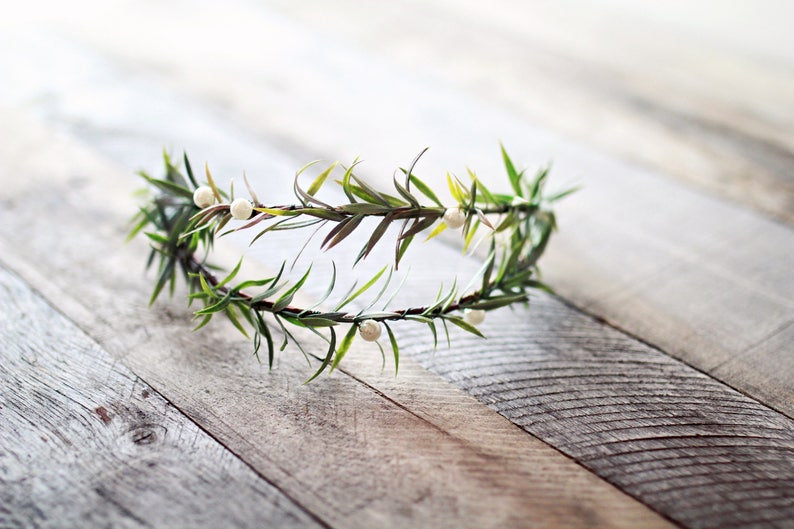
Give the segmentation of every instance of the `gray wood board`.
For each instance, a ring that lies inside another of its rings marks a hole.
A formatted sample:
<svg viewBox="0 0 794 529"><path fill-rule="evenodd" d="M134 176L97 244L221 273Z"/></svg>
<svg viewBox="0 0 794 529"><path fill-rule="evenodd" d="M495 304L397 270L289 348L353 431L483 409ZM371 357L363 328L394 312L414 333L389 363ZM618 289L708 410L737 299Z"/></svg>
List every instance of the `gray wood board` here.
<svg viewBox="0 0 794 529"><path fill-rule="evenodd" d="M794 222L794 96L792 71L794 40L781 21L794 15L788 3L774 0L749 8L713 0L680 7L670 3L641 7L631 2L611 2L596 5L585 0L542 4L508 0L490 2L435 0L404 0L380 4L343 0L326 10L321 2L272 2L277 11L319 33L332 26L335 38L420 75L430 77L548 128L632 162L662 170L667 174L790 222Z"/></svg>
<svg viewBox="0 0 794 529"><path fill-rule="evenodd" d="M491 313L480 327L488 341L452 329L452 348L446 349L443 329L438 329L441 345L434 350L432 333L421 324L395 325L402 352L466 391L514 422L663 514L688 527L789 527L794 519L794 420L672 357L581 312L559 299L539 292L528 307ZM455 274L459 285L475 274L481 263L447 246L431 243L414 245L404 263L414 271L399 297L400 306L422 306L432 302L442 278L448 286ZM385 243L351 273L347 266L338 266L337 279L343 285L357 277L370 277L391 255L391 246ZM270 237L270 245L296 252L303 240L286 232ZM357 249L366 242L366 234L352 234L339 254L357 255ZM330 254L313 258L315 268L330 267ZM269 253L254 249L250 255L265 260ZM367 297L352 302L354 307L365 308ZM322 295L324 282L315 286L314 295ZM780 344L786 343L785 331L777 337Z"/></svg>
<svg viewBox="0 0 794 529"><path fill-rule="evenodd" d="M503 407L500 411L526 428L526 417L545 409L552 418L574 404L580 412L533 432L673 519L695 526L724 523L724 518L695 508L703 501L720 501L721 488L731 481L718 471L699 478L699 488L682 497L671 484L688 477L675 467L638 474L636 466L622 472L612 462L628 445L636 448L640 460L647 463L662 449L698 450L694 439L704 433L724 436L728 441L705 451L718 459L726 472L752 472L760 491L748 487L744 496L722 512L745 517L744 524L764 526L773 519L788 515L785 497L791 490L792 440L791 421L672 359L587 318L553 298L539 297L530 313L503 311L494 315L493 327L485 326L491 341L472 343L457 334L452 352L439 351L429 358L449 363L427 365L469 390L490 405L504 400L501 384L482 392L467 377L477 381L483 374L466 367L470 355L483 360L471 363L497 380L506 380L507 394L515 395L514 408ZM98 259L108 268L98 275L94 269L68 271L74 281L102 280L116 286L112 289L99 288L94 294L96 306L111 307L121 291L131 299L139 299L140 307L117 307L122 317L144 324L147 335L156 324L142 311L146 293L130 294L139 280L112 278L135 253L128 251L101 256L112 234L102 235L108 241L98 246L75 229L72 239L84 252L82 259ZM163 367L154 369L145 366L164 362L177 353L172 368L183 374L185 358L177 350L198 347L187 335L187 325L178 323L180 308L169 308L171 341L164 356L153 351L139 351L127 358L155 380L161 377L182 400L195 399L196 388L178 388ZM202 346L204 367L197 365L206 389L224 385L216 376L234 380L247 371L244 340L221 356ZM445 270L458 260L461 274L474 271L477 262L456 259L456 251L443 245L430 243L412 256L419 262L447 263ZM755 446L743 447L745 433L737 430L732 404L737 400L740 411L752 416L753 425L776 436ZM72 259L65 250L56 250L65 243L43 239L32 244L28 254L53 250L51 266L68 270ZM730 403L680 414L681 402L701 397L704 391ZM266 382L288 384L283 390L289 395L289 377L298 378L302 369L284 354L279 372ZM367 359L352 352L344 364L349 373L372 372L371 349ZM429 334L423 328L421 336L406 333L401 340L423 360L428 359L421 345L429 343ZM411 302L437 288L422 282L423 273L414 274L420 282L406 291L403 301ZM288 234L269 243L289 255L303 241ZM83 192L99 198L103 185L99 175L93 174ZM108 212L96 211L70 216L69 222L78 226ZM639 475L653 481L661 491L656 496L631 481ZM346 387L335 378L335 389L321 388L323 398L336 400ZM618 415L621 421L600 424L605 405L612 405L609 411ZM646 440L665 430L672 438L656 440L658 447L645 446ZM404 376L389 385L376 377L378 390L399 388ZM377 267L380 255L365 263L359 273L365 274ZM18 201L44 193L33 188L16 196ZM603 465L589 462L594 453L604 456ZM44 230L39 220L29 219L31 229ZM770 469L766 450L772 451L776 468ZM770 503L764 511L754 509L763 498ZM644 433L638 438L620 437L632 431ZM13 221L7 228L12 241L16 239ZM692 424L691 415L702 414L702 423ZM526 379L512 380L511 374L526 375ZM542 406L537 410L537 399L546 396ZM706 457L702 467L710 469L712 464ZM537 363L543 364L544 372L537 373ZM415 444L418 434L413 430L410 435ZM419 396L425 407L434 405ZM108 342L126 339L108 336ZM742 461L730 462L739 453ZM689 472L698 463L694 456ZM246 415L244 420L253 422L256 418ZM280 428L295 428L279 422ZM594 439L594 430L604 433ZM646 382L642 377L657 377ZM679 445L681 439L692 443Z"/></svg>
<svg viewBox="0 0 794 529"><path fill-rule="evenodd" d="M86 68L59 81L58 97L32 106L65 121L82 134L127 131L133 142L140 141L139 132L163 121L135 119L132 126L113 108L134 106L144 100L152 113L171 113L147 95L133 99L105 69L120 65L143 76L133 76L133 85L148 77L162 87L200 99L203 107L221 109L224 117L310 159L323 154L346 161L361 153L367 161L361 173L373 181L388 182L398 159L406 163L421 146L433 145L433 156L426 156L418 171L433 187L442 188L445 168L463 172L462 163L469 164L495 188L501 175L495 138L503 139L518 161L555 159L554 181L580 179L585 189L560 205L560 234L544 260L545 276L563 297L793 417L794 407L791 366L764 360L778 333L794 322L793 230L746 209L699 192L662 175L614 160L536 127L481 94L468 95L414 65L391 62L353 42L273 13L265 7L239 4L236 13L246 13L232 38L207 40L200 37L215 30L210 25L222 12L179 13L184 24L141 42L125 35L124 24L110 31L88 21L79 23L80 33L72 36L110 55L110 62L98 61L82 48L76 53L61 39L34 53L35 62L69 64L76 60ZM180 135L160 134L163 143L182 146L208 128L206 122L187 115ZM35 86L22 70L17 77L24 101L37 101ZM152 8L151 12L130 14L130 32L136 16L169 17L169 7ZM254 174L250 157L224 164ZM210 149L198 154L211 160L230 160ZM751 349L759 359L733 369ZM724 160L723 156L710 154L708 160ZM784 346L783 354L791 357L791 348ZM632 138L641 133L629 127ZM256 66L267 56L267 66ZM55 23L57 31L70 31Z"/></svg>
<svg viewBox="0 0 794 529"><path fill-rule="evenodd" d="M17 277L0 266L0 382L0 447L0 527L324 527L314 517L292 502L116 360L63 315L58 313Z"/></svg>
<svg viewBox="0 0 794 529"><path fill-rule="evenodd" d="M189 331L189 311L182 300L162 301L152 311L146 307L150 280L139 273L146 247L142 240L123 245L125 217L134 181L75 141L45 131L15 113L5 113L2 120L17 133L0 147L5 208L11 213L0 229L0 254L4 263L23 277L113 355L270 482L328 525L348 527L406 527L451 525L462 527L669 527L662 517L436 376L405 359L399 380L380 372L380 357L356 354L360 361L334 376L303 386L310 369L292 346L279 355L278 368L270 374L250 356L250 346L230 326L214 325L195 335Z"/></svg>

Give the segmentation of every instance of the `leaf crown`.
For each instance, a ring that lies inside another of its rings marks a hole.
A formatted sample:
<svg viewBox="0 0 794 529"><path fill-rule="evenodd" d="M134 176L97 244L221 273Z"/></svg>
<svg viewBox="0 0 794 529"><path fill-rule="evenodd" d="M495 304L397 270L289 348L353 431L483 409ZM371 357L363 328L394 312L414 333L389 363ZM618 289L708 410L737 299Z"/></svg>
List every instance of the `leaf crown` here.
<svg viewBox="0 0 794 529"><path fill-rule="evenodd" d="M391 325L404 320L426 325L437 347L439 323L450 345L448 323L484 338L477 326L483 320L485 312L516 303L528 303L531 289L551 290L538 279L537 263L557 225L551 205L575 189L548 195L543 192L550 168L542 168L531 177L516 168L502 145L501 154L512 193L492 193L470 169L468 185L447 172L448 190L456 203L445 206L434 191L413 172L424 149L407 168L395 172L391 194L375 189L355 174L358 159L347 168L334 163L320 172L305 190L298 181L314 161L296 172L293 186L297 203L285 205L262 204L244 175L250 199L234 197L233 182L229 194L219 189L206 165L206 183L199 183L185 154L183 173L164 152L165 175L160 179L141 172L149 187L146 200L134 218L129 239L143 232L152 246L146 267L156 266L157 272L150 305L168 285L172 296L178 274L186 279L189 301L202 304L195 312L197 331L222 312L245 337L252 340L256 358L264 345L271 369L277 347L282 351L292 341L310 362L312 357L321 363L307 383L327 369L334 371L358 335L377 344L385 362L386 354L379 338L384 327L397 372L399 364L399 344ZM272 231L301 229L316 226L315 233L330 225L321 246L327 250L337 245L359 228L366 217L379 219L353 264L367 257L392 225L400 228L394 244L393 264L385 266L358 288L352 287L337 304L326 304L337 286L335 263L326 293L311 307L295 307L293 301L310 276L311 265L296 282L285 279L286 260L272 277L235 282L243 260L221 278L216 268L206 262L215 238L233 231L258 230L251 245ZM427 240L450 228L462 230L464 252L471 247L477 233L484 229L489 250L481 267L466 287L441 288L432 304L398 309L389 308L399 286L381 304L400 262L415 237L428 230ZM334 206L316 197L338 166L344 172L338 182L348 202ZM296 327L311 330L325 340L328 349L320 356L305 348L293 332ZM372 289L376 293L361 311L347 312L345 308ZM337 329L347 327L339 340ZM231 221L239 225L223 231ZM280 330L281 344L275 343Z"/></svg>

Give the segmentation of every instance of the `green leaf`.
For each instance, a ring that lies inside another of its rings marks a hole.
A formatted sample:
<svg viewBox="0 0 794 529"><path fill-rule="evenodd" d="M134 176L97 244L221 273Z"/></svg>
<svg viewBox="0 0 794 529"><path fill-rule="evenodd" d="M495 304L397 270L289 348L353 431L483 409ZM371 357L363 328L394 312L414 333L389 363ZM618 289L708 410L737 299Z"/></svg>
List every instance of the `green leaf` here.
<svg viewBox="0 0 794 529"><path fill-rule="evenodd" d="M337 273L335 264L332 260L332 274L331 279L329 285L323 295L315 303L303 311L307 312L312 310L324 303L330 296L332 292L335 287Z"/></svg>
<svg viewBox="0 0 794 529"><path fill-rule="evenodd" d="M355 166L359 163L358 156L346 170L341 181L337 181L342 187L344 192L348 198L351 203L356 203L355 196L352 191L350 182L353 171Z"/></svg>
<svg viewBox="0 0 794 529"><path fill-rule="evenodd" d="M293 184L293 189L296 197L300 200L303 205L308 205L310 202L327 208L332 210L332 207L326 203L317 199L305 191L299 186L298 181L300 176L305 170L319 162L320 161L314 161L305 165L300 169L296 173Z"/></svg>
<svg viewBox="0 0 794 529"><path fill-rule="evenodd" d="M298 324L307 328L326 327L330 327L335 326L339 324L339 322L332 320L324 318L318 317L313 317L303 317L295 318L294 323ZM283 317L288 318L287 315ZM293 320L290 319L291 323Z"/></svg>
<svg viewBox="0 0 794 529"><path fill-rule="evenodd" d="M433 225L442 215L437 216L428 216L423 219L419 220L418 218L414 221L409 229L402 234L401 238L412 237L417 234L423 231Z"/></svg>
<svg viewBox="0 0 794 529"><path fill-rule="evenodd" d="M259 212L264 213L275 216L296 216L300 215L302 210L292 210L280 208L256 207L255 206L254 210Z"/></svg>
<svg viewBox="0 0 794 529"><path fill-rule="evenodd" d="M416 198L401 184L397 181L396 175L393 175L393 184L395 188L402 197L410 204L415 208L419 208L420 205Z"/></svg>
<svg viewBox="0 0 794 529"><path fill-rule="evenodd" d="M478 336L482 338L486 338L477 328L460 317L454 316L443 316L443 318L464 330L470 333Z"/></svg>
<svg viewBox="0 0 794 529"><path fill-rule="evenodd" d="M540 200L540 194L551 167L549 165L544 168L541 168L538 172L535 178L531 189L529 194L529 198L531 202L536 203Z"/></svg>
<svg viewBox="0 0 794 529"><path fill-rule="evenodd" d="M431 331L433 338L433 349L436 350L438 345L438 339L437 330L434 322L431 318L427 323L428 326Z"/></svg>
<svg viewBox="0 0 794 529"><path fill-rule="evenodd" d="M386 265L378 272L364 285L351 295L345 299L342 303L335 308L337 311L348 304L354 300L371 287L382 275L388 267L388 265Z"/></svg>
<svg viewBox="0 0 794 529"><path fill-rule="evenodd" d="M159 233L150 232L146 232L144 235L154 242L161 244L169 244L169 239L165 236Z"/></svg>
<svg viewBox="0 0 794 529"><path fill-rule="evenodd" d="M413 239L413 236L409 236L407 237L402 237L398 242L397 253L396 251L395 270L399 264L399 263L407 250Z"/></svg>
<svg viewBox="0 0 794 529"><path fill-rule="evenodd" d="M399 367L399 349L397 341L394 334L389 325L383 322L384 327L386 328L389 339L392 349L394 358L395 366L395 376L397 375Z"/></svg>
<svg viewBox="0 0 794 529"><path fill-rule="evenodd" d="M256 326L257 332L265 337L268 348L268 361L269 369L272 369L275 354L273 338L269 328L261 313L252 309L249 309L254 315L256 322Z"/></svg>
<svg viewBox="0 0 794 529"><path fill-rule="evenodd" d="M305 208L297 210L297 212L314 217L318 219L328 220L338 222L343 220L347 217L342 213L332 210L321 208Z"/></svg>
<svg viewBox="0 0 794 529"><path fill-rule="evenodd" d="M187 175L190 181L194 188L200 187L195 178L193 173L192 168L187 155L185 151L183 151L183 159Z"/></svg>
<svg viewBox="0 0 794 529"><path fill-rule="evenodd" d="M364 215L354 215L338 223L328 234L321 245L321 248L327 250L333 247L342 241L356 229L364 218Z"/></svg>
<svg viewBox="0 0 794 529"><path fill-rule="evenodd" d="M251 339L248 333L240 321L235 309L235 304L230 304L226 309L225 313L228 318L239 331L248 339Z"/></svg>
<svg viewBox="0 0 794 529"><path fill-rule="evenodd" d="M427 237L425 240L425 242L435 237L447 229L447 224L443 222L441 222L435 227Z"/></svg>
<svg viewBox="0 0 794 529"><path fill-rule="evenodd" d="M386 215L376 227L366 244L355 261L354 266L362 259L367 257L371 252L377 243L385 233L390 225L393 219L391 215Z"/></svg>
<svg viewBox="0 0 794 529"><path fill-rule="evenodd" d="M338 348L330 369L331 373L339 364L349 349L353 342L358 328L356 324L351 324L349 329L341 341Z"/></svg>
<svg viewBox="0 0 794 529"><path fill-rule="evenodd" d="M242 258L240 258L236 265L230 273L220 282L216 285L216 289L220 288L229 283L238 273L240 269L242 262Z"/></svg>
<svg viewBox="0 0 794 529"><path fill-rule="evenodd" d="M408 278L409 274L405 274L400 282L398 286L392 293L388 299L383 306L383 311L388 307L405 284ZM410 273L410 267L409 270Z"/></svg>
<svg viewBox="0 0 794 529"><path fill-rule="evenodd" d="M209 314L213 314L219 312L224 311L231 302L231 296L228 294L222 298L218 301L202 309L195 312L194 315L199 316Z"/></svg>
<svg viewBox="0 0 794 529"><path fill-rule="evenodd" d="M202 274L198 274L200 285L203 291L208 297L212 298L216 297L215 291L210 287L204 275Z"/></svg>
<svg viewBox="0 0 794 529"><path fill-rule="evenodd" d="M464 239L463 252L466 252L474 238L480 225L479 219L475 220L474 223L470 224L468 222L471 217L467 217L467 226L464 226L465 235Z"/></svg>
<svg viewBox="0 0 794 529"><path fill-rule="evenodd" d="M389 266L389 272L385 281L382 287L374 299L370 303L366 308L359 312L359 316L367 311L368 311L381 299L389 285L391 281L393 274L393 268Z"/></svg>
<svg viewBox="0 0 794 529"><path fill-rule="evenodd" d="M453 179L452 175L448 172L446 175L449 189L452 196L455 201L459 203L462 203L466 200L458 184Z"/></svg>
<svg viewBox="0 0 794 529"><path fill-rule="evenodd" d="M172 257L166 260L166 262L161 271L152 294L149 301L150 307L155 301L164 287L172 278L175 270L176 259Z"/></svg>
<svg viewBox="0 0 794 529"><path fill-rule="evenodd" d="M195 327L193 329L194 332L200 329L206 325L211 319L213 315L214 314L205 314L201 322Z"/></svg>
<svg viewBox="0 0 794 529"><path fill-rule="evenodd" d="M355 202L357 203L354 203L343 205L338 208L348 213L356 214L375 215L382 215L390 212L392 208L385 206L376 204Z"/></svg>
<svg viewBox="0 0 794 529"><path fill-rule="evenodd" d="M246 289L254 287L261 287L271 283L274 278L266 278L255 280L247 280L236 285L233 289L234 291L239 292Z"/></svg>
<svg viewBox="0 0 794 529"><path fill-rule="evenodd" d="M142 207L141 210L135 215L131 221L132 227L130 231L125 240L125 242L129 242L143 230L146 226L150 224L150 221L146 214L146 212Z"/></svg>
<svg viewBox="0 0 794 529"><path fill-rule="evenodd" d="M575 186L573 187L553 194L549 196L545 197L545 200L550 203L554 202L563 198L571 194L580 190L583 186Z"/></svg>
<svg viewBox="0 0 794 529"><path fill-rule="evenodd" d="M414 184L420 192L433 202L440 207L444 207L442 203L434 192L421 180L416 176L412 174L410 177L410 182Z"/></svg>
<svg viewBox="0 0 794 529"><path fill-rule="evenodd" d="M486 310L491 310L512 304L518 302L526 301L528 297L524 294L514 294L516 295L511 295L495 297L491 299L480 301L467 305L467 308Z"/></svg>
<svg viewBox="0 0 794 529"><path fill-rule="evenodd" d="M218 202L223 202L222 196L216 185L212 176L207 162L205 165L205 174L207 181L209 185L212 190L215 197Z"/></svg>
<svg viewBox="0 0 794 529"><path fill-rule="evenodd" d="M451 342L449 330L446 320L442 318L441 321L444 329L447 346L449 348L451 348Z"/></svg>
<svg viewBox="0 0 794 529"><path fill-rule="evenodd" d="M147 181L154 186L170 195L190 199L192 203L193 192L188 189L170 181L153 178L148 176L143 176Z"/></svg>
<svg viewBox="0 0 794 529"><path fill-rule="evenodd" d="M303 285L311 272L312 267L311 264L304 274L295 284L282 294L274 304L273 308L273 312L278 312L288 306L295 294Z"/></svg>
<svg viewBox="0 0 794 529"><path fill-rule="evenodd" d="M333 327L329 328L330 332L330 343L328 351L320 367L315 374L303 383L307 384L311 382L324 371L329 364L333 355L334 355L336 342L336 335L335 331Z"/></svg>
<svg viewBox="0 0 794 529"><path fill-rule="evenodd" d="M476 182L479 190L483 196L482 199L478 197L477 202L482 202L488 204L498 204L499 202L496 198L487 188L471 169L467 167L467 171L472 181Z"/></svg>
<svg viewBox="0 0 794 529"><path fill-rule="evenodd" d="M521 174L517 172L513 163L506 151L503 144L500 143L500 148L504 164L512 189L517 196L523 196L522 189L520 184Z"/></svg>
<svg viewBox="0 0 794 529"><path fill-rule="evenodd" d="M335 162L315 178L315 179L309 187L307 191L308 194L313 196L317 193L333 170L335 169L339 162Z"/></svg>

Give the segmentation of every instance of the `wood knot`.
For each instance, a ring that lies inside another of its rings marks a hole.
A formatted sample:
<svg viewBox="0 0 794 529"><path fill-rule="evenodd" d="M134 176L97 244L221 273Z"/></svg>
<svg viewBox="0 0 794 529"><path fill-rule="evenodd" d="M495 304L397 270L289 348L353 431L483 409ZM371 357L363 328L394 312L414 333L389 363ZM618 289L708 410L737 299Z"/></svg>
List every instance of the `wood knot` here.
<svg viewBox="0 0 794 529"><path fill-rule="evenodd" d="M112 419L108 411L105 407L101 406L95 408L95 412L101 419L105 424L109 423Z"/></svg>
<svg viewBox="0 0 794 529"><path fill-rule="evenodd" d="M137 445L148 445L157 442L165 433L167 431L165 427L154 425L142 425L131 430L130 437L133 443Z"/></svg>

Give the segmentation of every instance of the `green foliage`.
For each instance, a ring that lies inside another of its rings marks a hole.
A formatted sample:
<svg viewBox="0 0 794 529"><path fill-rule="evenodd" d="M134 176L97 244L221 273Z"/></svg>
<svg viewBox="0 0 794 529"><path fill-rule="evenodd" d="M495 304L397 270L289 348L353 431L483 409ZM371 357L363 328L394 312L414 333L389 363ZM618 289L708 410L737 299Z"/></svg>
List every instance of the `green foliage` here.
<svg viewBox="0 0 794 529"><path fill-rule="evenodd" d="M466 214L462 230L464 252L478 241L488 241L490 249L482 267L463 290L454 281L450 288L440 287L434 301L428 305L395 310L387 308L405 280L392 292L382 310L372 311L389 288L393 274L416 235L429 230L428 240L449 228L443 219L447 209L434 191L413 172L424 150L414 159L399 181L395 172L392 194L374 188L354 174L358 159L345 169L338 183L349 202L335 207L316 197L339 165L335 162L320 172L305 190L300 184L300 176L316 162L308 164L296 172L293 188L298 203L286 205L261 205L245 175L244 180L255 207L250 218L231 230L222 232L232 218L229 202L234 192L226 193L217 187L207 165L205 169L206 185L197 181L187 156L183 158L185 174L164 154L165 173L162 179L139 173L154 191L132 220L129 239L143 233L152 247L146 266L157 268L150 304L154 302L167 285L173 295L177 275L183 275L189 288L188 300L202 305L194 312L197 330L208 324L216 315L223 314L241 334L252 340L256 359L265 346L269 368L273 366L276 350L274 334L282 334L281 350L293 341L308 360L317 359L321 364L308 383L327 369L335 370L356 339L359 324L371 319L385 327L397 372L399 364L399 345L391 324L407 320L428 326L436 346L440 322L449 345L449 323L482 338L484 334L462 316L466 308L488 311L516 303L527 303L531 289L551 290L537 279L537 264L557 224L550 205L574 190L568 190L547 196L543 192L549 169L544 167L531 178L517 169L502 145L501 154L512 193L493 194L470 169L468 185L448 172L447 183L455 202L449 206ZM400 229L394 244L394 264L385 266L358 288L354 284L329 311L321 309L336 289L336 265L324 295L311 307L301 308L292 304L311 274L311 265L295 283L284 279L285 262L273 277L235 282L242 266L242 259L222 279L215 276L212 266L197 254L211 252L214 240L228 231L254 230L252 244L271 231L293 230L316 226L315 233L330 224L321 246L328 251L362 227L365 218L379 218L353 265L368 257L393 225ZM308 353L287 326L309 329L329 344L323 355ZM193 192L201 185L209 186L218 203L201 209L193 203ZM342 309L364 295L371 296L364 309L354 314ZM336 326L348 326L343 338L337 342ZM379 349L386 359L383 346L378 342Z"/></svg>

